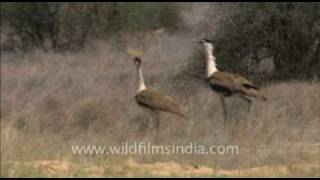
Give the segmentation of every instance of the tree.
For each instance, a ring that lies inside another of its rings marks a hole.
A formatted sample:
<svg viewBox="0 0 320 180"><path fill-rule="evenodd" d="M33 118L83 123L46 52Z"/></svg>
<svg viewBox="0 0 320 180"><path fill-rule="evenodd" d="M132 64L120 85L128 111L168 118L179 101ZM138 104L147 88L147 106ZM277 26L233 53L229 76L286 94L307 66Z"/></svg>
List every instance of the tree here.
<svg viewBox="0 0 320 180"><path fill-rule="evenodd" d="M115 38L126 37L122 34L134 34L148 32L162 27L174 31L178 29L182 21L180 17L178 5L174 3L157 3L131 2L127 3L121 2L99 3L73 3L39 2L25 3L1 3L1 22L6 21L11 31L9 35L20 49L28 51L34 48L40 48L46 51L53 51L76 50L80 49L85 46L87 42L96 39L110 40L110 38Z"/></svg>
<svg viewBox="0 0 320 180"><path fill-rule="evenodd" d="M247 71L242 68L241 64L246 63L246 59L251 59L258 63L263 57L271 57L275 68L274 77L278 79L288 79L293 78L298 79L317 76L320 77L320 60L319 56L320 46L320 3L295 3L285 2L281 3L275 2L270 2L266 3L219 3L213 8L212 19L218 19L217 23L209 22L208 27L213 26L217 26L216 31L209 34L217 41L216 54L226 69L231 68L241 71Z"/></svg>

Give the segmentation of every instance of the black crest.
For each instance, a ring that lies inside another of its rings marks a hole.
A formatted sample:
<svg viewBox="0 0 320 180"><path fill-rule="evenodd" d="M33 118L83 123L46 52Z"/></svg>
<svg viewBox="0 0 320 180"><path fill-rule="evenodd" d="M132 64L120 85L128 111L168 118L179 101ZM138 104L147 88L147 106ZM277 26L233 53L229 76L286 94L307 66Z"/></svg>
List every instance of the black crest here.
<svg viewBox="0 0 320 180"><path fill-rule="evenodd" d="M134 57L133 60L135 63L140 64L141 64L141 58L139 57Z"/></svg>
<svg viewBox="0 0 320 180"><path fill-rule="evenodd" d="M199 40L202 42L210 43L214 43L214 41L206 38Z"/></svg>

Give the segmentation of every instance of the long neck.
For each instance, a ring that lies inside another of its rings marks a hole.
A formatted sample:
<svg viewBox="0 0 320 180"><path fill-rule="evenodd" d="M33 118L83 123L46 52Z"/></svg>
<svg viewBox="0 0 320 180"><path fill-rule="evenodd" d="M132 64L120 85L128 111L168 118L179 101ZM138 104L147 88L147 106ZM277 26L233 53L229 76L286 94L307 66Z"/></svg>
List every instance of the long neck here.
<svg viewBox="0 0 320 180"><path fill-rule="evenodd" d="M213 55L213 49L212 45L208 43L208 44L205 45L206 50L207 64L207 77L209 77L214 73L217 71L218 71L216 65L215 57Z"/></svg>
<svg viewBox="0 0 320 180"><path fill-rule="evenodd" d="M138 66L137 67L138 81L139 85L138 83L138 92L142 91L142 90L146 89L145 82L144 84L144 79L141 66L142 65Z"/></svg>

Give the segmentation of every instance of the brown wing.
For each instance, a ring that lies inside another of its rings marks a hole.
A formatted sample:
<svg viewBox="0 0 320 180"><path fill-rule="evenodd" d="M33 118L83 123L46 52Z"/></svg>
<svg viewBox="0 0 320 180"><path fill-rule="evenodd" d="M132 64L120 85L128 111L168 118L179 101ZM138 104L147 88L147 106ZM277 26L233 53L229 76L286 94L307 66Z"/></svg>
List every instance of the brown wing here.
<svg viewBox="0 0 320 180"><path fill-rule="evenodd" d="M263 100L267 100L266 96L259 92L259 87L256 86L243 77L235 74L224 72L215 72L210 78L210 84L213 89L224 94L225 95L230 95L233 93L240 93L249 96L258 98Z"/></svg>
<svg viewBox="0 0 320 180"><path fill-rule="evenodd" d="M218 72L215 73L210 77L212 82L220 85L230 89L234 89L248 88L259 89L259 87L253 84L245 78L239 75L238 75L231 73L218 71Z"/></svg>
<svg viewBox="0 0 320 180"><path fill-rule="evenodd" d="M259 87L251 83L250 81L243 77L238 75L232 74L235 76L235 80L244 87L247 88L259 89Z"/></svg>
<svg viewBox="0 0 320 180"><path fill-rule="evenodd" d="M178 104L173 101L173 99L166 95L160 93L156 91L150 90L144 90L140 92L135 97L138 104L151 109L169 112L183 117L185 118L185 116L182 111Z"/></svg>

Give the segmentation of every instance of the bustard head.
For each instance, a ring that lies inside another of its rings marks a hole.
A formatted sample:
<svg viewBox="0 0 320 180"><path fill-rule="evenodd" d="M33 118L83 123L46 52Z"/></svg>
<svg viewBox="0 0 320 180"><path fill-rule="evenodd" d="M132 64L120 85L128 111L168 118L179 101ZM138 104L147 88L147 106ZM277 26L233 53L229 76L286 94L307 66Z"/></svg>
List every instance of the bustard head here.
<svg viewBox="0 0 320 180"><path fill-rule="evenodd" d="M138 67L140 66L142 62L141 63L141 58L136 56L137 57L135 57L132 59L135 65Z"/></svg>
<svg viewBox="0 0 320 180"><path fill-rule="evenodd" d="M213 49L214 51L214 42L215 41L211 40L205 38L197 41L197 42L201 44L207 49L212 51Z"/></svg>

